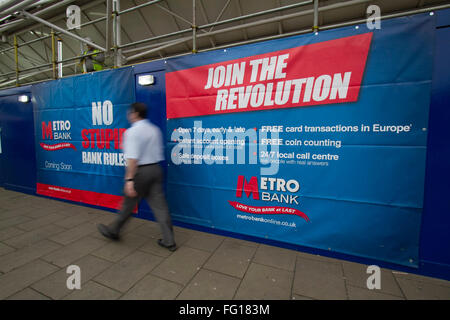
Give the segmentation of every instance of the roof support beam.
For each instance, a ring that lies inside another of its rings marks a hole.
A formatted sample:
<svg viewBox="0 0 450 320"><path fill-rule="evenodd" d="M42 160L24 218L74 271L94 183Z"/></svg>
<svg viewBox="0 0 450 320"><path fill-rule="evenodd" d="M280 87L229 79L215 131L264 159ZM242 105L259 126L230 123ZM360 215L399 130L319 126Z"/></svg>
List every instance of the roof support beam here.
<svg viewBox="0 0 450 320"><path fill-rule="evenodd" d="M49 61L44 58L46 57L44 57L36 50L30 45L28 47L38 56L42 59L42 61L46 62ZM16 37L23 42L24 42L23 38L22 38L19 36Z"/></svg>
<svg viewBox="0 0 450 320"><path fill-rule="evenodd" d="M0 11L2 11L6 10L11 7L16 5L22 1L23 0L13 0L11 1L6 1L1 5L0 6Z"/></svg>
<svg viewBox="0 0 450 320"><path fill-rule="evenodd" d="M181 30L181 29L180 25L179 25L177 20L175 19L173 15L171 15L171 17L173 21L179 30ZM169 4L166 1L166 6L167 4L168 9L165 8L167 11L172 12ZM184 41L184 44L188 51L189 50L190 50L187 44ZM189 25L190 26L192 26L192 23L188 21L183 18ZM158 7L163 7L160 5L158 5ZM191 30L191 28L187 29L190 30Z"/></svg>
<svg viewBox="0 0 450 320"><path fill-rule="evenodd" d="M8 9L4 10L0 15L0 19L5 17L18 11L24 9L34 3L40 0L24 0L26 1L21 1L17 4L13 6Z"/></svg>
<svg viewBox="0 0 450 320"><path fill-rule="evenodd" d="M60 1L50 6L35 13L34 14L34 15L39 16L46 13L75 1L76 0L63 0L65 1ZM26 23L26 19L20 19L13 21L4 25L0 28L0 33L6 32L7 31L13 28L17 28L25 23ZM32 29L27 28L24 30L19 31L21 32L14 32L19 35L24 32L28 31ZM105 0L97 0L90 3L88 4L91 5L95 3L103 2ZM62 18L58 18L59 21Z"/></svg>
<svg viewBox="0 0 450 320"><path fill-rule="evenodd" d="M284 32L283 29L283 25L281 20L278 24L279 34L282 34ZM281 4L280 0L277 0L278 7L281 7Z"/></svg>
<svg viewBox="0 0 450 320"><path fill-rule="evenodd" d="M243 16L243 13L241 4L240 0L235 0L238 2L236 2L239 14L239 16ZM242 29L242 33L243 33L245 41L246 40L248 40L248 34L246 29ZM243 24L243 22L241 19L240 24Z"/></svg>
<svg viewBox="0 0 450 320"><path fill-rule="evenodd" d="M94 43L74 34L49 22L38 17L25 11L21 11L22 15L23 15L27 18L29 18L36 21L40 23L48 26L62 33L89 45L102 51L106 51L104 50L106 49Z"/></svg>
<svg viewBox="0 0 450 320"><path fill-rule="evenodd" d="M233 22L241 20L248 18L251 18L271 13L289 9L310 4L314 1L312 0L306 0L308 1L304 1L297 3L277 8L262 11L246 15L225 20L219 21L206 25L204 25L200 27L199 28L203 29L219 25ZM344 5L348 2L343 2L345 3L339 3L343 5ZM302 12L297 12L300 14L305 11L300 11ZM368 1L364 1L362 2L366 2Z"/></svg>
<svg viewBox="0 0 450 320"><path fill-rule="evenodd" d="M204 5L202 0L199 0L200 6L200 10L202 15L204 19L208 24L210 23L205 10ZM212 46L214 47L216 46L215 39L213 37L209 37L209 40Z"/></svg>
<svg viewBox="0 0 450 320"><path fill-rule="evenodd" d="M212 25L212 26L209 30L208 32L211 32L213 29L215 25L214 24L218 22L221 18L224 13L228 7L231 1L232 0L228 0L225 4L224 6L217 17L215 21Z"/></svg>
<svg viewBox="0 0 450 320"><path fill-rule="evenodd" d="M248 23L241 25L222 29L199 35L196 37L201 38L213 35L240 30L243 28L257 26L269 23L272 23L288 19L301 17L302 16L314 14L314 9L312 9L284 15L280 17L275 17L264 19L257 21ZM160 47L131 56L127 58L127 61L131 61L145 56L146 55L154 52L161 48L166 48L186 42L192 39L189 37L183 37L185 38L178 39L169 43L164 44ZM371 0L351 0L343 3L339 3L326 6L318 8L318 12L331 10L353 5L365 3L369 2ZM198 28L205 28L205 26L201 26L203 27Z"/></svg>
<svg viewBox="0 0 450 320"><path fill-rule="evenodd" d="M219 25L236 21L261 15L295 7L302 5L311 4L314 0L309 0L298 3L282 7L259 12L226 20L219 21L214 23L208 23L207 25L199 26L197 29L203 30L212 26ZM191 31L191 29L185 29L179 31L146 39L141 40L123 45L121 48L125 48L147 42L161 39L183 34ZM209 37L213 36L215 31L211 33L206 32L200 36L203 37L206 35ZM241 25L241 27L237 26L232 28L245 30L248 25ZM285 19L282 15L277 21ZM295 14L302 15L306 15L301 12ZM311 10L305 14L311 14L312 12ZM223 33L220 29L217 33ZM364 3L370 0L363 0ZM292 18L292 14L288 16ZM341 4L346 6L346 3Z"/></svg>
<svg viewBox="0 0 450 320"><path fill-rule="evenodd" d="M139 10L139 9L162 1L163 0L153 0L155 1L150 1L146 3L139 5L136 6L119 12L118 14L121 15L135 10Z"/></svg>
<svg viewBox="0 0 450 320"><path fill-rule="evenodd" d="M138 14L145 25L148 31L152 37L155 36L155 35L146 19L145 18L142 12L137 4L135 0L132 0L133 5L134 3L135 8L138 7L137 10L136 8ZM163 57L163 52L159 52L160 56Z"/></svg>
<svg viewBox="0 0 450 320"><path fill-rule="evenodd" d="M167 13L174 17L175 17L184 22L188 24L188 25L192 25L192 22L177 14L170 10L170 6L169 9L168 9L158 4L156 6ZM167 5L169 6L168 3Z"/></svg>

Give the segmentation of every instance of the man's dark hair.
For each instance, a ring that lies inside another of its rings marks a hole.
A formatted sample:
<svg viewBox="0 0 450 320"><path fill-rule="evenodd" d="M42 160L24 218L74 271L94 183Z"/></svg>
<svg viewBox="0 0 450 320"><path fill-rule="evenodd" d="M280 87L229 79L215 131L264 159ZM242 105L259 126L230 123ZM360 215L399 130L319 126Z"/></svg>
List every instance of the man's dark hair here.
<svg viewBox="0 0 450 320"><path fill-rule="evenodd" d="M136 103L131 104L131 110L138 113L139 117L145 119L147 118L147 108L146 104L140 102L136 102Z"/></svg>

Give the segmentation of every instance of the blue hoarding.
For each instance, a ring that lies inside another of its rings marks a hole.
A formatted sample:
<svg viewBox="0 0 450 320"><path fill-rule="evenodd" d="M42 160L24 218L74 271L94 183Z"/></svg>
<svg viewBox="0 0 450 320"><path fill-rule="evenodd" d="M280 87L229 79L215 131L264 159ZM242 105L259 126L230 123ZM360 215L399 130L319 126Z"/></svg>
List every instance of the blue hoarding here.
<svg viewBox="0 0 450 320"><path fill-rule="evenodd" d="M383 21L381 29L369 30L365 25L344 28L239 47L168 60L167 64L166 87L168 154L169 163L168 192L173 216L181 221L289 243L417 267L420 225L423 203L426 150L434 36L434 17L426 14Z"/></svg>

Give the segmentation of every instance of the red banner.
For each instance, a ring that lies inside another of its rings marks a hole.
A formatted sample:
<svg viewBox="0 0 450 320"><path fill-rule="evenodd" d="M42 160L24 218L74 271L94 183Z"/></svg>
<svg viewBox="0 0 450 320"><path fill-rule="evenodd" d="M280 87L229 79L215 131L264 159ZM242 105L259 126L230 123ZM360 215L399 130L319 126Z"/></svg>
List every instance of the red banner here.
<svg viewBox="0 0 450 320"><path fill-rule="evenodd" d="M166 74L167 119L176 118L271 109L353 102L357 101L372 36L372 32L358 35L253 56L172 72Z"/></svg>
<svg viewBox="0 0 450 320"><path fill-rule="evenodd" d="M287 214L300 216L304 219L309 222L310 220L306 214L298 210L293 208L273 206L266 206L260 207L247 205L234 201L229 201L230 205L234 207L235 209L246 213L255 214Z"/></svg>
<svg viewBox="0 0 450 320"><path fill-rule="evenodd" d="M46 144L44 143L40 143L40 145L44 150L49 151L54 151L69 148L76 150L76 147L71 143L60 143L53 145Z"/></svg>

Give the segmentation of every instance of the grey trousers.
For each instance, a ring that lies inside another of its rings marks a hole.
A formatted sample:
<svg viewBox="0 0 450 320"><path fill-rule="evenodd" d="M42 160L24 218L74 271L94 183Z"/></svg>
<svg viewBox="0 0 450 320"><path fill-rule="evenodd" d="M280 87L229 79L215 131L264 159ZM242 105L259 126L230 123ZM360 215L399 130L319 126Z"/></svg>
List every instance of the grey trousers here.
<svg viewBox="0 0 450 320"><path fill-rule="evenodd" d="M133 211L138 203L143 199L146 200L153 212L156 220L160 225L163 237L163 244L170 246L171 245L175 244L172 222L163 189L163 172L162 168L158 163L146 166L138 167L137 172L134 178L134 186L138 196L133 198L131 197L125 196L122 207L116 220L109 226L110 230L118 235L120 230L131 216Z"/></svg>

